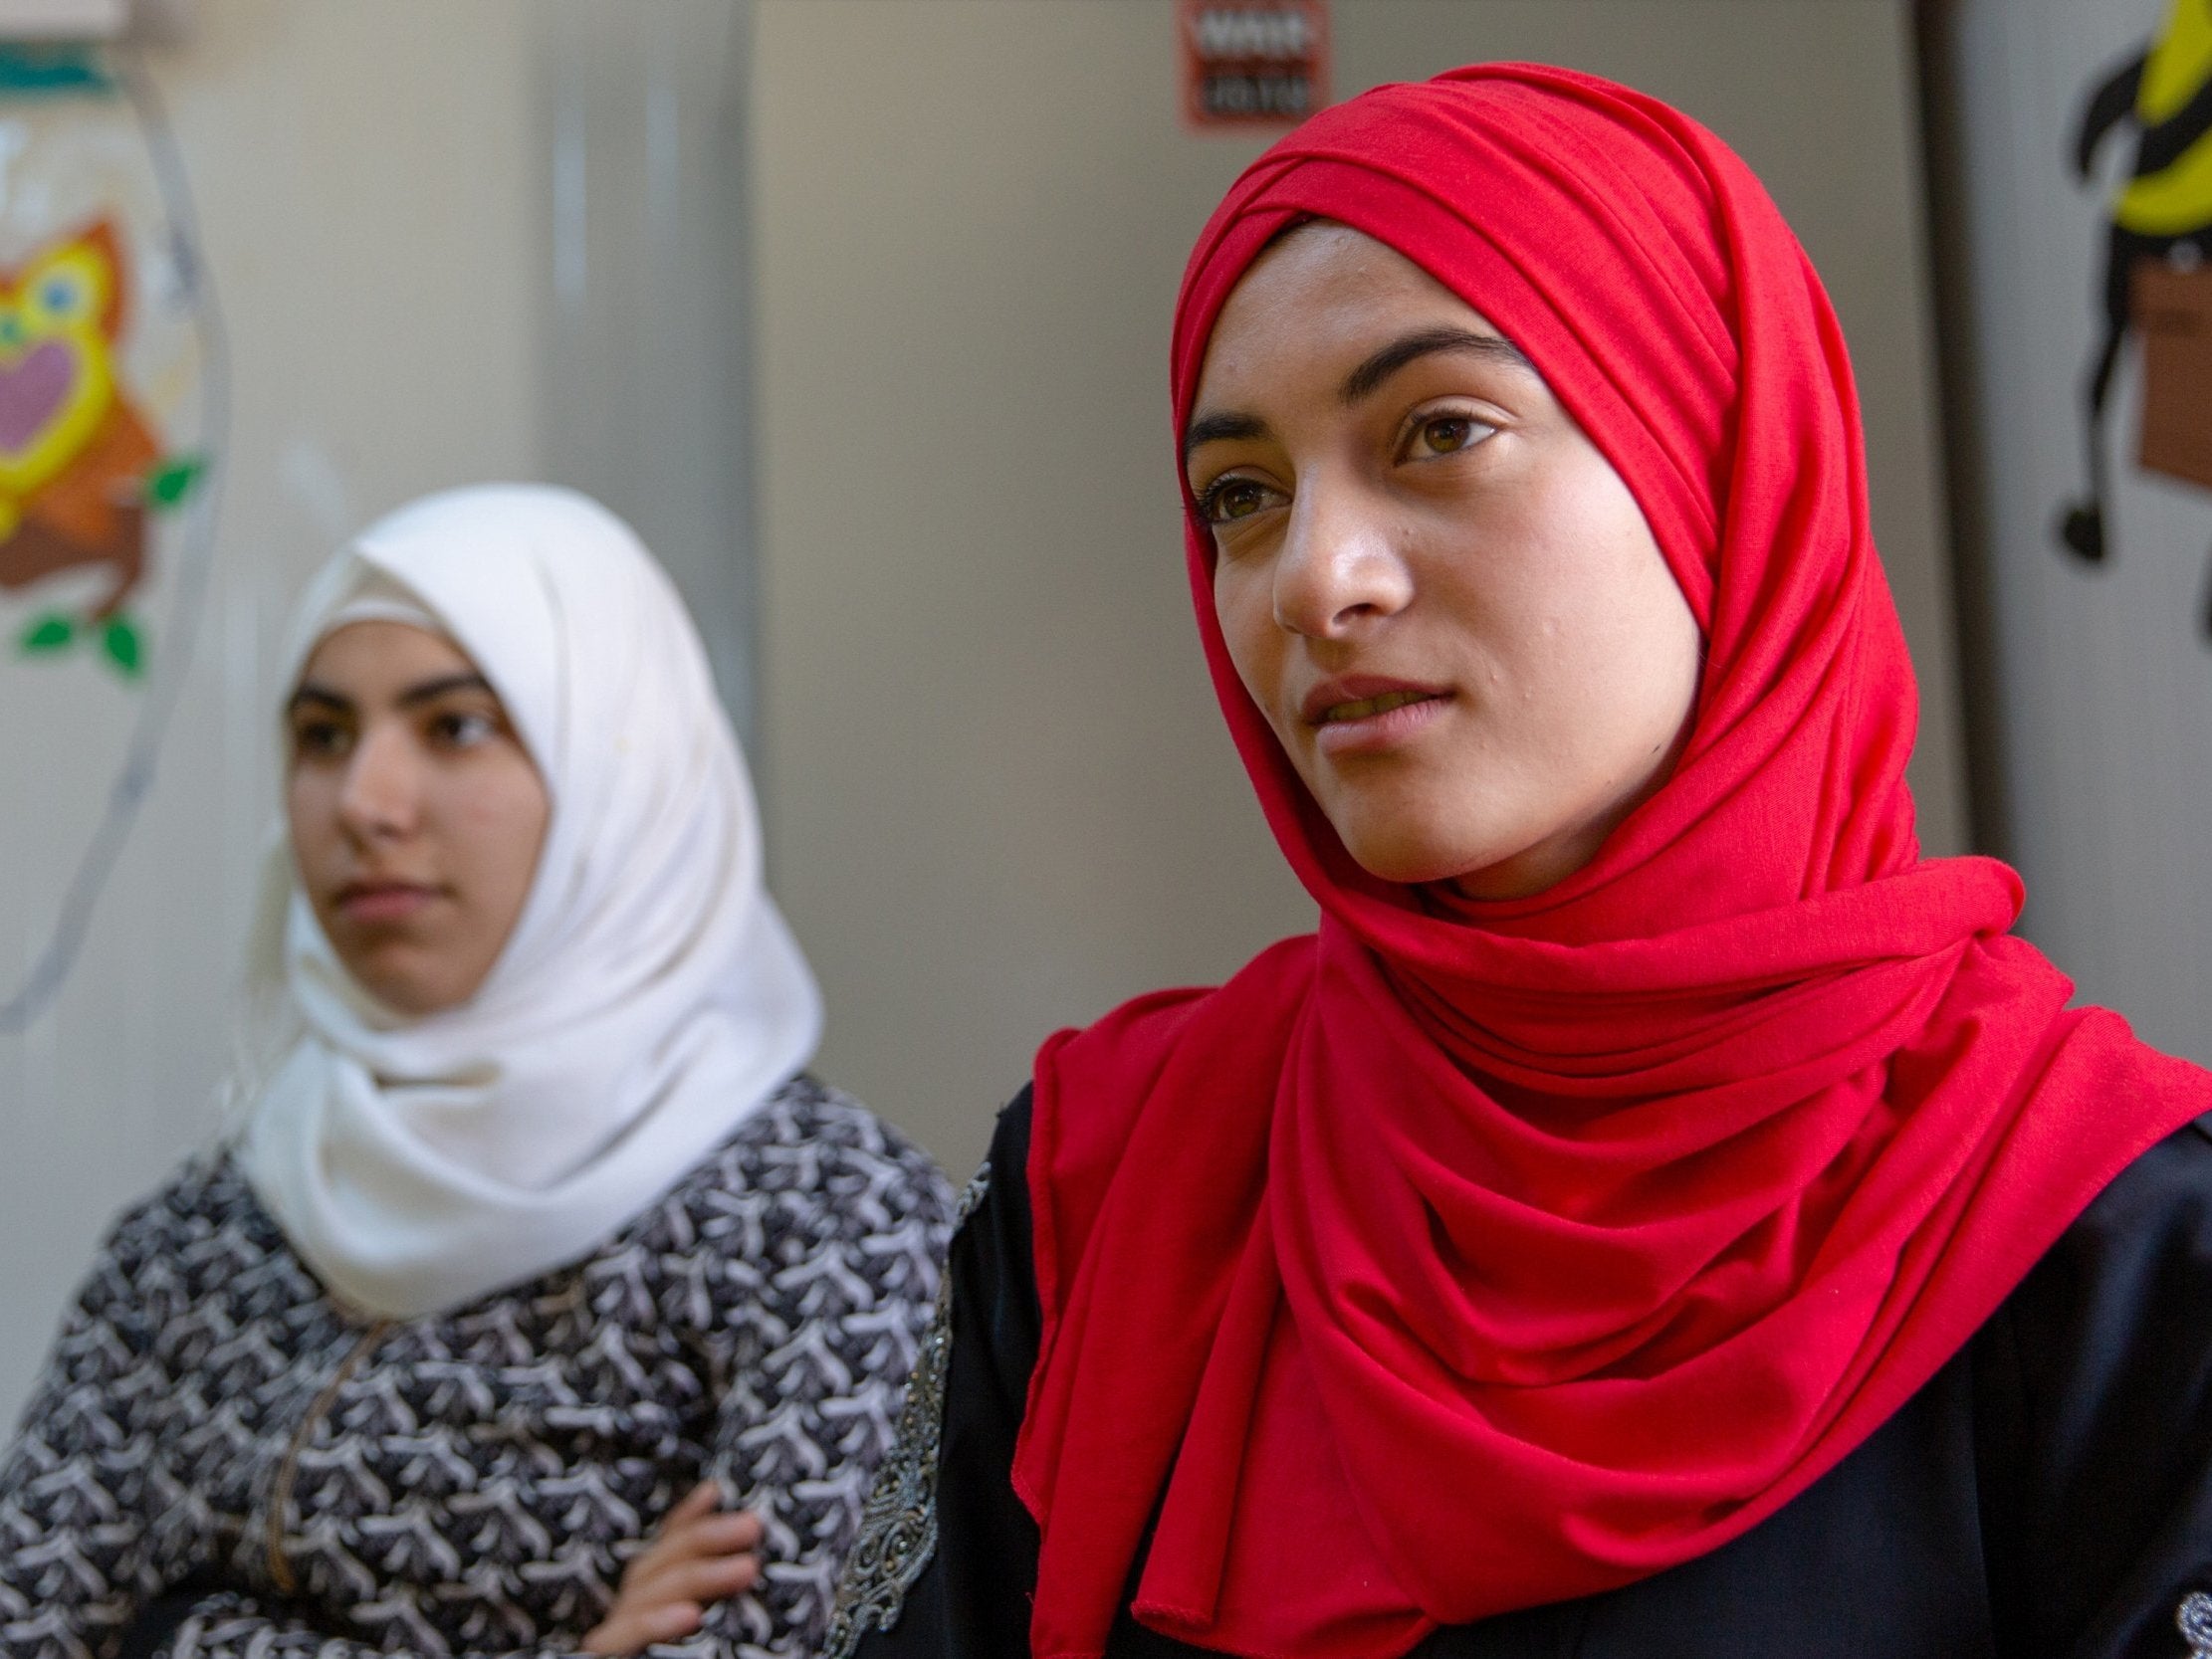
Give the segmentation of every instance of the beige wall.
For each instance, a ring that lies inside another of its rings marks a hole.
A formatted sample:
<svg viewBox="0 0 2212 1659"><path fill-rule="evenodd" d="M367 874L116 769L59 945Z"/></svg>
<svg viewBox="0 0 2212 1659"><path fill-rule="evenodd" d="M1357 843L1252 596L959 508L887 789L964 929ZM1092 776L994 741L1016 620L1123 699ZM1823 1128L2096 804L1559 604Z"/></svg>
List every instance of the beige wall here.
<svg viewBox="0 0 2212 1659"><path fill-rule="evenodd" d="M649 20L617 15L592 0L195 0L180 40L145 53L198 208L198 251L224 309L229 399L212 587L156 774L56 1005L23 1034L0 1037L0 1423L11 1418L100 1231L217 1126L213 1097L233 1028L238 948L274 804L276 654L294 593L343 534L422 491L490 478L551 477L590 487L633 516L689 593L729 683L742 689L747 605L723 498L743 495L744 433L721 406L735 401L743 311L732 170L746 8L736 0L656 0ZM59 887L84 842L56 836L63 863L29 857L64 788L104 801L113 763L60 722L67 778L0 767L0 900ZM94 659L57 664L41 689L74 707L124 696ZM184 660L166 609L149 618L158 672ZM11 640L36 596L0 595L0 641ZM24 952L23 941L0 903L0 951ZM555 203L553 156L563 143L574 164ZM175 580L165 547L154 558L157 582Z"/></svg>
<svg viewBox="0 0 2212 1659"><path fill-rule="evenodd" d="M213 586L152 790L100 900L82 952L55 1006L25 1034L0 1040L0 1418L11 1419L50 1339L57 1313L117 1207L152 1184L215 1128L212 1090L226 1057L237 955L258 856L274 805L272 657L293 592L346 528L417 492L447 484L534 471L539 390L530 278L537 265L530 19L523 0L452 10L439 0L325 6L286 0L223 0L194 7L186 41L149 61L199 207L199 250L226 311L229 411ZM22 850L6 816L44 810L38 797L0 798L0 843ZM95 663L59 666L88 699L108 693ZM54 880L14 859L1 880ZM388 89L407 88L406 119L394 122ZM152 649L176 648L163 613Z"/></svg>
<svg viewBox="0 0 2212 1659"><path fill-rule="evenodd" d="M1164 332L1187 243L1254 143L1188 136L1176 125L1169 0L759 0L752 178L756 196L762 767L776 884L830 993L825 1070L919 1133L957 1171L971 1164L1041 1035L1155 984L1213 979L1311 916L1264 833L1207 688L1189 619L1165 421ZM0 1415L12 1411L100 1228L208 1130L256 845L270 801L269 658L295 585L343 529L405 497L448 482L551 471L577 478L638 514L707 612L743 584L704 566L712 505L673 489L656 466L713 467L710 297L676 295L642 254L661 209L715 193L687 169L745 9L734 0L659 0L634 62L587 39L602 0L200 0L187 39L151 64L198 196L205 254L230 319L232 423L215 592L160 774L60 1006L26 1037L0 1040ZM1880 531L1928 685L1920 791L1931 845L1961 840L1901 28L1887 0L1337 0L1343 89L1486 56L1546 56L1631 78L1713 121L1770 179L1831 280L1864 372ZM594 65L582 107L611 110L618 148L586 166L588 272L698 335L696 365L655 336L622 333L645 372L633 383L558 330L575 325L550 290L548 55ZM703 624L742 666L742 617L704 613ZM716 232L705 209L687 206L668 245ZM669 118L621 138L624 101ZM649 170L674 133L676 172ZM684 441L641 434L674 419Z"/></svg>
<svg viewBox="0 0 2212 1659"><path fill-rule="evenodd" d="M1189 614L1166 426L1165 335L1189 240L1256 144L1179 128L1170 0L759 0L754 124L764 741L773 877L828 991L825 1072L919 1134L958 1174L972 1165L1041 1036L1157 984L1214 980L1312 915L1267 838L1203 676ZM1946 587L1941 572L1917 177L1902 6L1882 0L1337 0L1339 92L1486 58L1544 58L1620 77L1680 104L1734 141L1772 186L1830 282L1859 360L1871 439L1878 530L1923 674L1926 711L1916 778L1926 842L1947 851L1964 842Z"/></svg>

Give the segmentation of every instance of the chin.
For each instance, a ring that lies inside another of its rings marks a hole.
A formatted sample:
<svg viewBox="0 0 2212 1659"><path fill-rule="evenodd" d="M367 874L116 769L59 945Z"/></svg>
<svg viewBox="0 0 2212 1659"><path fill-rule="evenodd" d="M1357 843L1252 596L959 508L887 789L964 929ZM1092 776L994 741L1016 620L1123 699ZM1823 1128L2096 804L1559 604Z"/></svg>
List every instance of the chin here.
<svg viewBox="0 0 2212 1659"><path fill-rule="evenodd" d="M1414 885L1446 882L1486 870L1500 861L1500 856L1486 848L1469 848L1464 841L1405 833L1403 826L1363 833L1361 827L1338 824L1338 834L1353 859L1370 875L1391 883Z"/></svg>
<svg viewBox="0 0 2212 1659"><path fill-rule="evenodd" d="M372 979L361 976L361 983L378 1004L392 1013L410 1019L421 1018L440 1009L444 1000L433 990L429 990L410 979Z"/></svg>
<svg viewBox="0 0 2212 1659"><path fill-rule="evenodd" d="M1370 876L1399 885L1472 883L1495 889L1484 897L1522 897L1543 890L1568 873L1547 856L1552 843L1543 831L1523 823L1483 823L1475 809L1444 813L1400 810L1329 812L1329 818L1347 852Z"/></svg>
<svg viewBox="0 0 2212 1659"><path fill-rule="evenodd" d="M346 961L341 953L341 961L353 978L380 1005L391 1012L409 1018L419 1018L438 1011L458 1000L450 995L441 975L423 972L416 964L391 960L360 959Z"/></svg>

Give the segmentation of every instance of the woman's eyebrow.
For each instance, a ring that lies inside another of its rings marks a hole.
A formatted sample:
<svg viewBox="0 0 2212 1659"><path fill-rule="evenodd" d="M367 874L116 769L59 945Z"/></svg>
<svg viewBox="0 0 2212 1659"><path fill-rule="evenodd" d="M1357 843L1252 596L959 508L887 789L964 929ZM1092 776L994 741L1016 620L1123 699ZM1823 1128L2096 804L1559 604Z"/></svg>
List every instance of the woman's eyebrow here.
<svg viewBox="0 0 2212 1659"><path fill-rule="evenodd" d="M1201 416L1186 430L1181 454L1186 465L1194 452L1205 444L1225 440L1260 440L1271 436L1266 423L1255 415L1233 412L1216 412Z"/></svg>
<svg viewBox="0 0 2212 1659"><path fill-rule="evenodd" d="M1535 373L1534 366L1519 348L1503 336L1447 325L1413 331L1376 350L1348 374L1338 394L1345 404L1355 404L1373 393L1398 370L1423 357L1443 352L1468 352L1489 357L1496 362ZM1185 464L1201 446L1214 441L1267 439L1271 432L1259 417L1241 412L1215 412L1198 417L1187 430L1182 448Z"/></svg>
<svg viewBox="0 0 2212 1659"><path fill-rule="evenodd" d="M1341 401L1350 406L1375 392L1392 374L1420 358L1441 352L1472 352L1513 367L1534 370L1526 356L1507 338L1454 326L1438 326L1408 333L1377 350L1350 372L1340 390Z"/></svg>
<svg viewBox="0 0 2212 1659"><path fill-rule="evenodd" d="M301 683L288 700L286 707L288 713L295 712L304 706L319 706L344 713L351 712L352 703L337 693L313 683Z"/></svg>
<svg viewBox="0 0 2212 1659"><path fill-rule="evenodd" d="M458 692L481 692L497 697L490 683L480 674L466 673L445 676L417 683L400 693L395 700L396 705L403 708L421 705Z"/></svg>

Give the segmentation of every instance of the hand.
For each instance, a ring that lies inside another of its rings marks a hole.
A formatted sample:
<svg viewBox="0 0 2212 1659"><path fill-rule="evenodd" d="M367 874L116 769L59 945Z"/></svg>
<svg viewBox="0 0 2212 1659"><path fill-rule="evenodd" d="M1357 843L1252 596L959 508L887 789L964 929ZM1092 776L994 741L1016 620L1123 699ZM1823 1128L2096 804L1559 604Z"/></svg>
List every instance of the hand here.
<svg viewBox="0 0 2212 1659"><path fill-rule="evenodd" d="M597 1655L631 1655L652 1643L678 1640L700 1628L706 1606L750 1588L760 1576L761 1522L749 1512L721 1512L717 1485L711 1480L701 1483L668 1514L651 1545L625 1567L616 1599L604 1620L584 1636L583 1650Z"/></svg>

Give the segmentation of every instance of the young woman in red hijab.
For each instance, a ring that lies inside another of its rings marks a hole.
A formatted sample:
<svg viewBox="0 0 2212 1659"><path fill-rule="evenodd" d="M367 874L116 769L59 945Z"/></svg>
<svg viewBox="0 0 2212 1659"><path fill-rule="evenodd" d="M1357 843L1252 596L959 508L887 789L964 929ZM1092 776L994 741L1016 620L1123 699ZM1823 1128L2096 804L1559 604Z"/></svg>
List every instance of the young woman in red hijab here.
<svg viewBox="0 0 2212 1659"><path fill-rule="evenodd" d="M1859 416L1841 330L1802 250L1741 160L1678 111L1589 76L1508 64L1378 90L1313 118L1246 171L1200 238L1175 318L1173 374L1194 598L1219 698L1280 845L1322 909L1319 933L1271 947L1219 990L1158 993L1049 1044L1001 1127L952 1263L950 1298L844 1588L832 1653L964 1659L1220 1652L1276 1659L1436 1656L2120 1656L2212 1651L2212 1076L2146 1049L2010 930L2023 895L2001 864L1920 859L1904 773L1917 714L1912 675L1869 527Z"/></svg>

